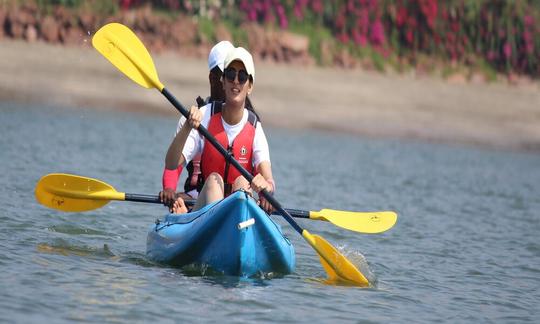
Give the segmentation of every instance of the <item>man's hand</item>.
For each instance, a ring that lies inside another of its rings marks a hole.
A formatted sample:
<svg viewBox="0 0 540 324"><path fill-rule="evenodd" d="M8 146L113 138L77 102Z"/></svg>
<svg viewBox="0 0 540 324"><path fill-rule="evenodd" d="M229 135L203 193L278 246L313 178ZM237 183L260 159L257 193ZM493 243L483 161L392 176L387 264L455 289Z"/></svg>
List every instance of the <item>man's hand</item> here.
<svg viewBox="0 0 540 324"><path fill-rule="evenodd" d="M172 207L176 199L176 195L175 190L171 189L165 189L159 193L160 199L160 200L165 206L169 207L169 211L172 212Z"/></svg>

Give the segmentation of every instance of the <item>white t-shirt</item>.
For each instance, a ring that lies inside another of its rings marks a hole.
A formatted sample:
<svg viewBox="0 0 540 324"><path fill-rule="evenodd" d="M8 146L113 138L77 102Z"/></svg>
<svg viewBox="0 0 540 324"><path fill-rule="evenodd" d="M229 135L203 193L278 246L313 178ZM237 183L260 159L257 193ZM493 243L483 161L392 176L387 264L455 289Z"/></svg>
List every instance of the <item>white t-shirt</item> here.
<svg viewBox="0 0 540 324"><path fill-rule="evenodd" d="M257 121L256 129L254 138L252 159L254 168L255 170L260 163L266 161L270 162L270 157L268 143L263 129L261 123ZM185 163L184 166L191 161L194 157L203 152L205 141L204 137L196 130L194 128L190 133L187 139L182 152L185 159ZM248 121L249 112L244 108L242 120L237 125L229 125L222 119L222 124L227 136L230 146ZM203 115L201 123L207 129L211 118L211 104L208 104L200 108ZM178 123L177 132L179 132L186 120L182 115Z"/></svg>

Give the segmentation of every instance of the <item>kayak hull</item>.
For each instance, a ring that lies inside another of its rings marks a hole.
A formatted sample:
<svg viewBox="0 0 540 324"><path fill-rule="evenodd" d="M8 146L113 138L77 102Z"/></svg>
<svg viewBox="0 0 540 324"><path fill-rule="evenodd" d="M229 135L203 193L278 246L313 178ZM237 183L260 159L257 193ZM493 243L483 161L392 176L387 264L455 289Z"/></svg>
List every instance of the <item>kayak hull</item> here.
<svg viewBox="0 0 540 324"><path fill-rule="evenodd" d="M209 266L214 270L227 275L249 277L263 273L275 272L285 274L294 272L295 260L294 248L288 239L284 236L280 227L244 192L236 192L228 197L216 203L209 205L198 211L181 215L169 214L163 221L150 227L147 238L147 256L150 260L175 266L183 266L191 264ZM239 229L241 223L248 226Z"/></svg>

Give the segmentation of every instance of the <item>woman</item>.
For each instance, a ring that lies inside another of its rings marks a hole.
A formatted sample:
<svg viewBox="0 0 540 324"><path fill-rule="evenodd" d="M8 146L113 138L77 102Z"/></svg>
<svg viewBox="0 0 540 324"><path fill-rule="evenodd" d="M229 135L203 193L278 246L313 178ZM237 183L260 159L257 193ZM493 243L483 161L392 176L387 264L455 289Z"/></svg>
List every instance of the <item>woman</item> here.
<svg viewBox="0 0 540 324"><path fill-rule="evenodd" d="M165 167L163 172L162 181L163 189L160 193L160 198L164 205L169 206L170 211L173 211L172 207L176 197L180 196L184 199L196 199L205 181L200 174L200 156L195 156L186 166L188 173L184 186L184 192L176 193L177 183L183 168L182 164L175 169L170 170ZM227 54L234 47L229 41L221 41L212 47L208 57L210 96L204 100L200 97L196 99L199 108L208 104L221 105L225 100L225 96L222 81L224 66L224 61ZM246 108L254 113L259 121L261 121L248 96L246 97ZM176 134L180 131L186 119L182 116L178 123ZM168 151L176 149L170 145Z"/></svg>
<svg viewBox="0 0 540 324"><path fill-rule="evenodd" d="M164 205L169 206L172 213L172 205L177 196L181 195L184 199L197 198L197 188L199 184L200 162L200 157L196 157L187 165L188 175L184 188L184 193L176 193L177 183L183 168L181 165L177 168L169 169L165 166L162 178L163 191L160 192L160 198ZM197 98L197 102L200 107L213 102L223 102L225 97L221 80L224 68L224 60L227 54L234 46L228 41L221 41L212 47L209 53L208 60L209 75L208 76L210 87L210 95L205 101L200 97ZM176 133L178 133L186 119L182 116L178 123ZM176 149L170 146L168 151Z"/></svg>
<svg viewBox="0 0 540 324"><path fill-rule="evenodd" d="M247 190L252 189L258 193L264 189L273 192L274 188L268 145L263 129L255 114L245 108L247 97L253 90L255 71L252 57L250 53L242 47L231 49L224 60L223 88L225 95L225 103L217 109L212 105L207 105L199 109L193 105L190 109L189 118L175 137L171 146L175 150L169 150L166 159L166 168L173 169L184 164L194 158L197 154L201 154L201 172L205 181L193 209L197 210L208 204L221 199L233 192L240 189ZM215 148L195 130L199 125L203 125L234 157L242 166L254 175L251 185L226 160ZM182 198L178 198L174 205L173 211L185 210ZM261 207L271 213L272 207L264 198L260 197Z"/></svg>

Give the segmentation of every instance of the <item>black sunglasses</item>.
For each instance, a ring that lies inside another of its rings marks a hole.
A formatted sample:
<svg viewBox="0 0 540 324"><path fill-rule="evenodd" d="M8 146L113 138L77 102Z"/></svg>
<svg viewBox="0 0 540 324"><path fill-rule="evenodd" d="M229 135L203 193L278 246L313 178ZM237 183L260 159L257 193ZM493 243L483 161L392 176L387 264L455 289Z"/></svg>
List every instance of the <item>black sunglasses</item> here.
<svg viewBox="0 0 540 324"><path fill-rule="evenodd" d="M243 70L239 70L238 72L233 68L226 68L224 72L224 75L227 80L233 83L235 79L238 74L238 81L240 84L244 84L249 78L247 71Z"/></svg>

